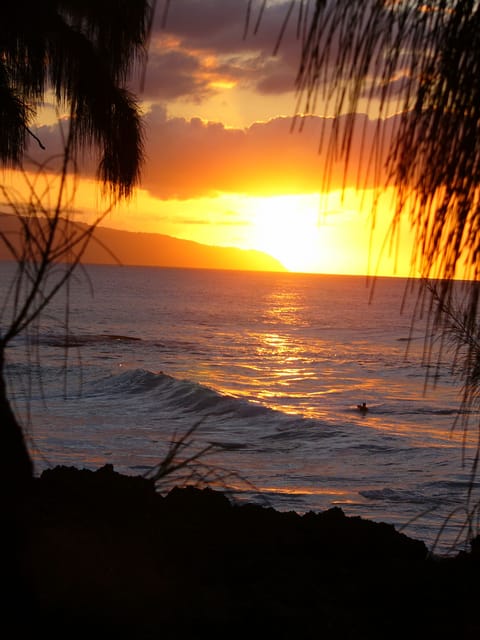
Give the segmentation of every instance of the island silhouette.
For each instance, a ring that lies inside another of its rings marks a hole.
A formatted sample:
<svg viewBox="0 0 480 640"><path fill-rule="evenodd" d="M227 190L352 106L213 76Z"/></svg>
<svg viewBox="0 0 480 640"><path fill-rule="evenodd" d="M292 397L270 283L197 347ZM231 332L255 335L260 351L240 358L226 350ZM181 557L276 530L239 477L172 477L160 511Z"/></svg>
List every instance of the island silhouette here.
<svg viewBox="0 0 480 640"><path fill-rule="evenodd" d="M287 270L278 260L266 253L256 250L248 250L231 247L213 246L156 233L133 232L118 230L107 227L97 227L84 253L82 262L88 264L121 264L127 266L145 266L212 269L286 272ZM6 233L14 246L21 246L20 222L16 215L0 213L0 232ZM11 260L12 256L3 242L0 247L0 260ZM73 223L80 233L89 227L83 223Z"/></svg>

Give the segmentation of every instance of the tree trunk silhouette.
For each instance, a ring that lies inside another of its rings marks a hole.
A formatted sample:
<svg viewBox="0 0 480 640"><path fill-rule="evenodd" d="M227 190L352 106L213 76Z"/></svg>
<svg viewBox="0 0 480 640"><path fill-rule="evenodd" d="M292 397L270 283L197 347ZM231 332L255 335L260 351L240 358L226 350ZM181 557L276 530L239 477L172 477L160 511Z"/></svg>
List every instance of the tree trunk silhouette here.
<svg viewBox="0 0 480 640"><path fill-rule="evenodd" d="M5 506L14 507L16 502L24 497L30 488L33 477L33 464L25 442L23 431L12 409L6 393L6 386L4 374L3 357L0 357L0 495Z"/></svg>
<svg viewBox="0 0 480 640"><path fill-rule="evenodd" d="M22 574L22 560L24 545L28 535L28 525L25 515L25 508L31 495L31 490L33 483L33 464L25 442L23 431L13 411L7 396L3 362L3 353L0 353L0 529L0 560L2 567L2 579L7 587L0 603L0 615L6 627L19 628L21 634L28 628L25 613L31 610L32 604L29 586Z"/></svg>

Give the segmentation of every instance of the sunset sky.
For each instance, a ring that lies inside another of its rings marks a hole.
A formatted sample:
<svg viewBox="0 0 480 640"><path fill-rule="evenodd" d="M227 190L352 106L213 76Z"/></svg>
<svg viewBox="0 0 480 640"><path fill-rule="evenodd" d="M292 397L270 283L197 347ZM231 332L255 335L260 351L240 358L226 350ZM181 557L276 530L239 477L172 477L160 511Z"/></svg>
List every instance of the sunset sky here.
<svg viewBox="0 0 480 640"><path fill-rule="evenodd" d="M357 159L364 144L354 140L351 164L344 178L342 162L333 166L329 183L324 183L324 156L319 151L320 138L331 129L332 119L322 109L321 100L300 131L298 125L292 132L292 120L297 108L295 78L299 63L300 43L296 36L296 20L293 16L276 56L272 55L290 1L269 1L257 34L253 34L253 22L244 38L247 0L172 0L165 27L161 26L164 2L158 1L143 90L138 79L131 85L141 98L145 109L147 160L140 189L128 205L123 205L107 216L103 224L119 229L160 233L209 244L267 251L292 271L329 273L409 275L410 244L406 227L395 249L384 243L391 219L391 193L385 192L378 205L374 230L370 213L376 181L364 166L359 179ZM74 204L83 220L103 206L87 162ZM46 107L35 131L49 152L56 151L58 132L54 107ZM375 129L375 114L365 106L361 128L367 141ZM392 127L396 117L393 109L391 115ZM262 3L252 3L257 12ZM359 180L367 189L358 189Z"/></svg>

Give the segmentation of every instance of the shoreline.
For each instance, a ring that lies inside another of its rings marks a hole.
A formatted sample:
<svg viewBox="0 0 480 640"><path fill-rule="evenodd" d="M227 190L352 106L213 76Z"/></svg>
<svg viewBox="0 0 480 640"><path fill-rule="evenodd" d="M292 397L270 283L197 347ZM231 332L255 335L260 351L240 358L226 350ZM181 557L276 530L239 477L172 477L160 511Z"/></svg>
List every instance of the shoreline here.
<svg viewBox="0 0 480 640"><path fill-rule="evenodd" d="M408 638L413 633L427 637L480 638L480 623L477 615L480 556L479 550L444 559L429 556L425 544L396 531L393 525L347 516L338 507L319 513L297 514L251 504L233 505L223 493L210 489L176 488L164 497L157 493L152 482L141 477L120 475L109 464L95 471L62 466L46 471L34 481L33 491L21 514L25 534L18 554L23 595L19 600L32 615L22 619L29 633L45 632L50 638L121 638L244 638L252 633L275 638Z"/></svg>

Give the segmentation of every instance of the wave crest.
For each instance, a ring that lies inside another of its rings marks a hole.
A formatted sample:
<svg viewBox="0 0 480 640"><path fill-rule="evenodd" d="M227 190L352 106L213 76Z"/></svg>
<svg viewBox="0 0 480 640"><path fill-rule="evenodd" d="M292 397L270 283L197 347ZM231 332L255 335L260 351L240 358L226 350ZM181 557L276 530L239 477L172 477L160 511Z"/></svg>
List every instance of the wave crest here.
<svg viewBox="0 0 480 640"><path fill-rule="evenodd" d="M263 406L244 399L223 394L201 384L187 380L180 380L161 371L157 373L142 369L134 369L113 376L97 384L97 392L104 394L125 394L142 396L147 402L147 395L149 401L166 408L197 413L201 416L210 415L227 415L245 418L277 413Z"/></svg>

